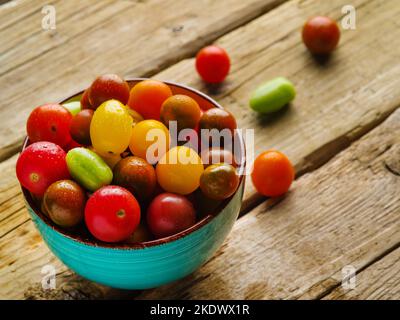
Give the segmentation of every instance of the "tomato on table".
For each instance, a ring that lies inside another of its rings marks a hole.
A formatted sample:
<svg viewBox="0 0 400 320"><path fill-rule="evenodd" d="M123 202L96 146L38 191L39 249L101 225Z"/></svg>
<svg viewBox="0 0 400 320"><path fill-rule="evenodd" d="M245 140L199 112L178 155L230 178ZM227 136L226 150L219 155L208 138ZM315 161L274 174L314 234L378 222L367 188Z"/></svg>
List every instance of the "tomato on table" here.
<svg viewBox="0 0 400 320"><path fill-rule="evenodd" d="M225 79L229 72L230 68L230 61L229 57L227 53L223 48L213 45L204 48L199 51L196 57L196 68L199 74L203 80L209 83L220 83Z"/></svg>
<svg viewBox="0 0 400 320"><path fill-rule="evenodd" d="M140 220L140 207L135 197L127 190L118 186L105 186L94 193L87 202L85 210L85 221L89 230L94 237L105 242L118 242L127 239L135 231L139 224Z"/></svg>
<svg viewBox="0 0 400 320"><path fill-rule="evenodd" d="M336 47L339 41L340 37L340 29L335 21L328 17L321 16L317 16L308 20L305 24L303 28L302 35L303 41L307 48L314 54L328 54L332 52Z"/></svg>
<svg viewBox="0 0 400 320"><path fill-rule="evenodd" d="M273 150L269 150L260 154L255 160L251 177L256 190L261 194L265 196L274 197L282 195L288 191L295 177L295 171L289 159L281 152Z"/></svg>

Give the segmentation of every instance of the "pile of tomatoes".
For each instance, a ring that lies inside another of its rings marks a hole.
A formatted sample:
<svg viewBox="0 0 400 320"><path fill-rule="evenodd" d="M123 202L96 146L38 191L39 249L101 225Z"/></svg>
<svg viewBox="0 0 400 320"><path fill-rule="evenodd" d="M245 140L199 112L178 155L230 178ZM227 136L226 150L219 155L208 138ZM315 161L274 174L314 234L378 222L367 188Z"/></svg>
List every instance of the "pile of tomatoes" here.
<svg viewBox="0 0 400 320"><path fill-rule="evenodd" d="M179 132L187 128L197 132L201 129L226 129L233 135L236 128L235 118L227 111L217 108L202 111L197 101L190 96L173 93L167 84L154 80L146 80L136 83L131 89L125 80L113 74L99 76L82 95L81 100L63 105L51 103L37 107L31 113L27 122L27 132L30 144L22 151L17 162L16 172L21 185L28 190L40 205L41 211L56 224L64 228L74 230L83 227L96 239L106 242L140 242L170 236L193 226L199 218L200 207L207 203L217 204L233 195L238 187L237 161L231 151L221 148L204 148L204 153L185 144L174 145L171 140L170 126L173 122ZM154 149L155 142L161 142L157 146L164 147Z"/></svg>

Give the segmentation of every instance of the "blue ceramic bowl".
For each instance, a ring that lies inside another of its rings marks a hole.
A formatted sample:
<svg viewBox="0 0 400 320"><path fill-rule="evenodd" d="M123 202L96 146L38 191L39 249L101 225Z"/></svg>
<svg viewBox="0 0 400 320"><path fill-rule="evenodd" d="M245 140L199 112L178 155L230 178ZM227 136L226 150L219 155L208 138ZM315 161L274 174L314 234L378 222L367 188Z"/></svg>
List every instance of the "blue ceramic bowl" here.
<svg viewBox="0 0 400 320"><path fill-rule="evenodd" d="M207 261L221 245L231 229L238 216L242 200L245 178L241 175L240 185L234 195L220 204L216 210L205 216L192 227L172 236L157 240L134 244L108 244L62 229L50 221L46 216L42 214L27 190L22 188L28 210L37 228L51 251L67 266L78 274L90 280L112 287L124 289L145 289L159 286L181 278L193 272ZM193 89L180 85L166 82L171 88L174 94L180 93L189 95L197 101L203 110L221 106L209 97ZM245 149L242 137L238 135L240 148L240 172L244 172L245 164ZM133 79L128 81L131 86L144 79ZM82 92L64 101L78 100ZM24 148L29 144L29 140L25 140Z"/></svg>

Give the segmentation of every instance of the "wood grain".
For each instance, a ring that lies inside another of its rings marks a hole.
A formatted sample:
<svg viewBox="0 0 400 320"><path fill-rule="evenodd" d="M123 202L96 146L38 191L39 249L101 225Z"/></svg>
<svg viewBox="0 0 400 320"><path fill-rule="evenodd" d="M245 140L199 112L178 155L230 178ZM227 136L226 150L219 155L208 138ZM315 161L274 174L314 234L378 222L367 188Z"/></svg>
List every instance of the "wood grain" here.
<svg viewBox="0 0 400 320"><path fill-rule="evenodd" d="M400 245L400 193L400 171L393 173L400 168L388 169L388 163L399 163L400 147L400 110L397 110L388 120L314 172L301 177L283 200L268 210L263 203L239 220L221 250L203 267L187 278L157 289L145 292L139 297L145 299L286 299L295 298L306 299L319 297L331 288L341 283L343 266L351 265L360 270L392 247ZM382 273L383 278L398 271L398 265L388 274Z"/></svg>
<svg viewBox="0 0 400 320"><path fill-rule="evenodd" d="M385 119L400 103L400 91L396 89L400 86L400 65L394 62L400 58L400 41L395 32L386 32L393 28L397 30L396 16L400 14L400 1L353 1L357 14L357 30L343 31L338 50L326 61L317 60L308 53L301 42L300 29L305 20L316 13L323 14L339 19L341 12L341 7L349 2L345 0L332 1L292 1L284 4L275 10L228 34L215 42L228 49L232 60L232 71L226 82L220 87L207 87L196 77L191 76L194 60L185 60L159 74L158 78L184 82L211 95L218 100L220 104L234 113L241 128L253 128L255 132L255 142L246 146L250 149L254 146L255 154L270 148L278 149L288 155L296 167L299 174L315 169L327 161L335 154ZM249 109L248 102L251 91L261 83L277 76L285 76L295 84L297 91L297 98L288 108L274 115L262 117ZM255 194L252 184L248 181L245 192L244 209L260 202L260 198Z"/></svg>
<svg viewBox="0 0 400 320"><path fill-rule="evenodd" d="M400 266L400 249L398 248L384 257L380 260L360 273L356 274L355 289L347 289L340 286L323 298L326 300L330 299L341 300L348 300L352 299L363 300L367 299L374 300L400 300L400 274L399 270Z"/></svg>
<svg viewBox="0 0 400 320"><path fill-rule="evenodd" d="M0 82L2 98L0 104L0 160L7 158L17 151L25 131L25 121L32 108L41 104L59 100L87 87L94 78L100 74L112 72L127 76L143 76L154 73L183 58L194 55L199 48L227 32L266 12L285 0L254 0L244 1L238 0L216 1L209 0L193 1L189 4L184 0L154 0L140 1L104 0L100 1L90 0L79 1L74 0L54 2L57 14L57 30L47 31L41 29L42 11L43 1L18 2L13 6L0 7L0 16L11 17L0 30Z"/></svg>
<svg viewBox="0 0 400 320"><path fill-rule="evenodd" d="M396 28L396 17L400 10L398 3L393 1L360 1L353 1L357 8L358 30L344 32L339 50L327 61L319 63L310 57L299 41L299 29L305 18L316 13L339 17L341 6L347 1L292 1L219 39L217 43L228 49L232 59L232 73L221 87L205 87L193 72L193 59L186 59L154 77L186 83L210 94L235 114L241 127L256 129L255 149L257 153L264 149L274 147L288 154L301 174L316 168L382 121L398 106L400 101L399 84L400 67L395 63L400 55L396 32L385 32L389 28ZM144 294L143 298L154 296L168 298L168 290L180 297L208 297L207 288L213 288L208 279L202 286L203 276L214 278L218 297L291 297L316 298L338 284L338 273L328 277L326 271L331 269L324 265L325 271L321 271L318 262L309 262L314 244L307 242L293 251L287 251L284 241L293 246L305 236L301 229L296 229L293 220L290 225L289 234L280 240L277 232L284 236L292 214L298 211L294 204L272 218L258 220L268 208L276 204L269 200L239 221L232 236L214 259L197 273L177 285L178 290L168 287ZM22 199L13 173L16 156L0 164L0 204L0 244L0 282L1 294L15 298L40 296L40 283L40 268L50 261L55 263L60 273L62 292L53 293L58 297L78 296L83 287L90 287L83 297L110 297L120 293L83 281L68 271L55 259L42 242L22 206ZM278 75L285 75L296 84L298 95L293 105L270 118L261 118L248 110L247 103L249 92L261 82ZM330 232L325 236L326 244L318 240L316 244L327 248L329 252L315 254L322 261L339 261L332 268L343 263L343 251L336 242L336 236L352 245L352 238L346 238L340 227L347 222L347 212L328 201L320 203L321 215L316 214L322 229ZM300 193L303 205L299 210L306 211L305 204L315 201L315 190L319 190L321 184L315 180L306 187L301 186L307 176L300 179L284 203L297 194L297 190L310 189L307 193ZM378 235L376 250L382 252L398 240L392 229ZM368 244L356 233L354 246L361 245L359 256L356 249L351 255L361 265L371 259L371 253L363 251ZM244 279L229 285L240 274L234 272L221 278L221 273L228 262L228 268L249 269ZM318 231L313 219L303 211L298 222L305 230ZM260 200L247 183L245 210ZM267 248L252 262L238 262L254 249ZM327 230L323 227L328 210L341 210ZM251 280L249 272L264 277L272 265L274 272L268 282ZM384 179L384 188L391 189L398 187L396 179ZM377 227L364 222L363 228L372 232ZM390 203L390 194L373 208L380 210L384 199ZM396 168L395 158L389 158L390 168ZM251 235L255 222L258 238ZM258 235L270 232L270 238L264 239ZM284 259L294 257L295 261L286 264ZM385 54L378 48L393 48ZM379 147L379 140L375 140L371 148ZM359 169L360 179L364 178L364 171ZM278 210L282 204L277 204L271 211ZM294 275L286 279L284 271ZM350 219L357 219L350 211ZM360 197L359 190L352 195ZM276 270L285 265L281 273ZM128 297L138 293L125 293ZM228 284L223 292L223 282ZM319 205L312 205L316 212ZM291 22L282 25L283 20ZM249 285L245 291L246 280ZM392 202L397 198L392 195ZM243 247L238 245L243 240ZM15 285L15 278L20 285Z"/></svg>

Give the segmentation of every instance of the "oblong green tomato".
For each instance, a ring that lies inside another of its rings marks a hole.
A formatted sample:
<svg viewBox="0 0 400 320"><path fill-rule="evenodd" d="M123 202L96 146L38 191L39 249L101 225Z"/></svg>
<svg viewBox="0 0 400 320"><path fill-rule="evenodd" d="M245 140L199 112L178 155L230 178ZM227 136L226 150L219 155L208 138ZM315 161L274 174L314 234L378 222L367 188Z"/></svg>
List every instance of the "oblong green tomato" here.
<svg viewBox="0 0 400 320"><path fill-rule="evenodd" d="M283 77L278 77L259 86L252 94L250 100L250 107L254 110L261 113L271 113L277 111L290 102L295 98L296 93L295 89L293 85L290 81Z"/></svg>
<svg viewBox="0 0 400 320"><path fill-rule="evenodd" d="M116 100L108 100L101 104L94 113L90 127L90 135L93 147L99 152L103 154L119 154L125 151L129 144L132 132L133 119L129 114L126 106Z"/></svg>
<svg viewBox="0 0 400 320"><path fill-rule="evenodd" d="M113 174L112 171L102 158L94 152L85 148L80 147L72 149L67 153L66 160L69 171L74 180L75 180L86 189L90 191L95 191L103 186L110 184L113 178Z"/></svg>

